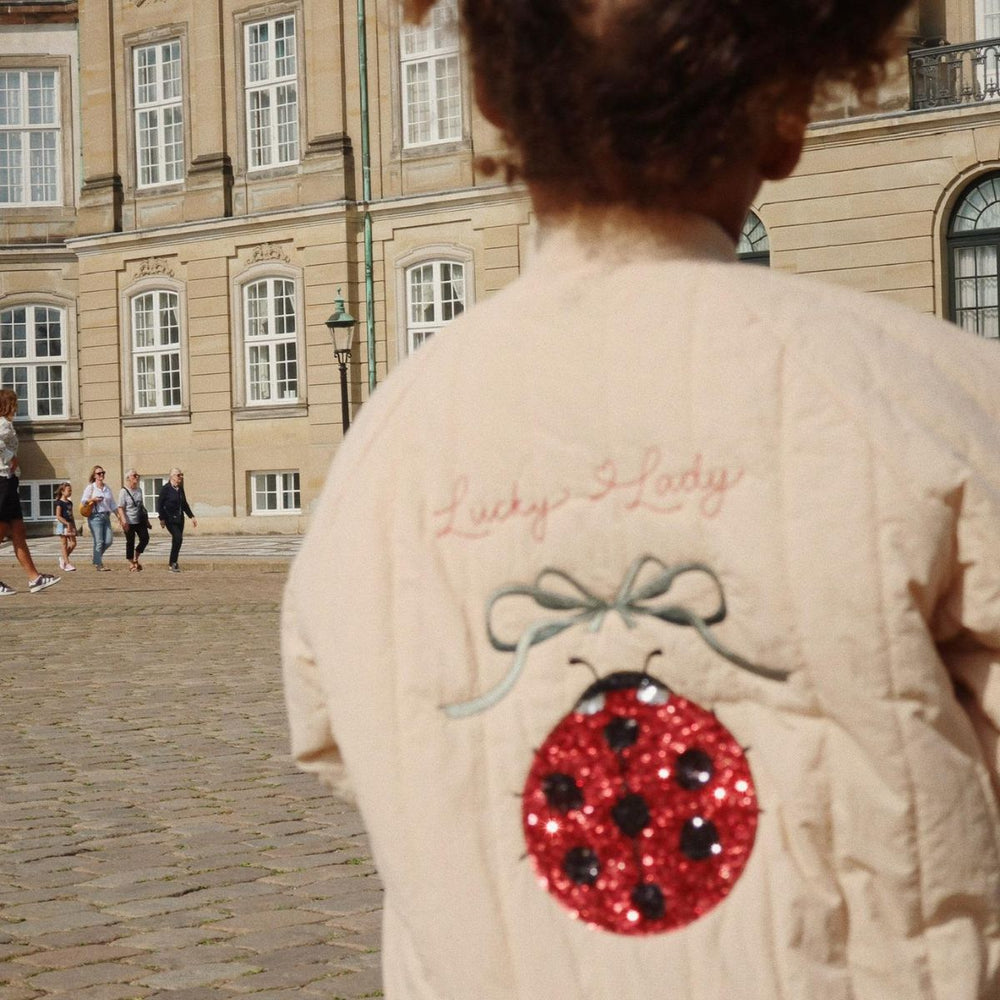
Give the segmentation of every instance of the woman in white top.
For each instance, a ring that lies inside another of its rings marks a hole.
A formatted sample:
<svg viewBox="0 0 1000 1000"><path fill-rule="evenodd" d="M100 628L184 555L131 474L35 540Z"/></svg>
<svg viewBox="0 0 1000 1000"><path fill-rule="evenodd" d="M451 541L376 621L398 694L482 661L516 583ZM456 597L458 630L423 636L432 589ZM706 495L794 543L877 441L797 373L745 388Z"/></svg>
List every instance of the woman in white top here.
<svg viewBox="0 0 1000 1000"><path fill-rule="evenodd" d="M18 561L28 575L30 593L38 592L58 582L58 577L39 573L34 563L27 545L19 494L18 462L17 458L18 438L12 422L17 410L18 396L12 389L0 389L0 542L9 537ZM16 589L0 581L0 596L10 596L16 593Z"/></svg>
<svg viewBox="0 0 1000 1000"><path fill-rule="evenodd" d="M111 523L111 514L115 515L124 531L125 525L111 490L106 484L106 471L98 464L93 468L81 499L81 506L91 500L95 501L88 518L88 524L93 540L93 563L98 572L111 571L103 563L103 554L111 546L113 538Z"/></svg>

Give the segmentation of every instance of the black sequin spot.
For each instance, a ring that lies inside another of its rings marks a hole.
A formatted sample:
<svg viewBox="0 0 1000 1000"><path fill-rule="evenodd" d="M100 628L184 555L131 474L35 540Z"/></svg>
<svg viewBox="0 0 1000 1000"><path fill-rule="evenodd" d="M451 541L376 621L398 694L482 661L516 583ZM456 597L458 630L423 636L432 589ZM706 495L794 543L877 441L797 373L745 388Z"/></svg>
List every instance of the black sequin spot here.
<svg viewBox="0 0 1000 1000"><path fill-rule="evenodd" d="M664 896L659 886L653 883L646 883L636 886L631 895L631 903L646 920L659 920L665 915L666 907Z"/></svg>
<svg viewBox="0 0 1000 1000"><path fill-rule="evenodd" d="M714 772L714 767L711 757L704 751L698 748L692 748L685 751L678 757L676 766L675 775L677 781L684 789L695 791L705 786L712 779Z"/></svg>
<svg viewBox="0 0 1000 1000"><path fill-rule="evenodd" d="M555 772L546 776L542 781L541 785L547 804L553 809L564 814L572 810L581 808L584 803L582 792L575 779L566 773Z"/></svg>
<svg viewBox="0 0 1000 1000"><path fill-rule="evenodd" d="M567 852L563 861L563 869L572 881L580 885L594 885L600 873L600 862L594 851L586 847L574 847Z"/></svg>
<svg viewBox="0 0 1000 1000"><path fill-rule="evenodd" d="M610 748L616 752L620 752L634 745L638 738L639 725L636 719L623 716L616 716L604 727L604 736Z"/></svg>
<svg viewBox="0 0 1000 1000"><path fill-rule="evenodd" d="M643 796L639 794L633 793L624 796L615 804L611 811L612 817L619 828L626 836L635 838L649 823L651 818L648 806Z"/></svg>
<svg viewBox="0 0 1000 1000"><path fill-rule="evenodd" d="M704 860L718 853L718 847L720 843L717 829L713 823L700 817L694 817L686 822L682 829L680 837L680 848L683 854L690 859L697 861Z"/></svg>

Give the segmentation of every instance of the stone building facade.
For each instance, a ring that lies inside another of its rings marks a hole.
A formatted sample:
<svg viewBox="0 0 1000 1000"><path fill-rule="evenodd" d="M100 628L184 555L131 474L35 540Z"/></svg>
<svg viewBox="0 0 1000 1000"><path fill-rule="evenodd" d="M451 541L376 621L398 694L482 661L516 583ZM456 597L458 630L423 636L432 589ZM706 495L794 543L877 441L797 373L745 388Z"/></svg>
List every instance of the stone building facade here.
<svg viewBox="0 0 1000 1000"><path fill-rule="evenodd" d="M25 511L40 531L48 528L54 484L69 478L80 492L96 462L109 469L116 488L126 468L137 467L151 495L173 465L184 467L192 503L204 530L300 532L342 435L340 378L326 321L339 294L358 321L348 369L349 409L355 413L391 369L453 316L512 281L530 253L535 223L524 192L481 170L480 158L500 151L499 135L474 109L450 0L420 29L403 25L391 0L337 6L325 0L36 0L0 3L0 382L19 388ZM894 297L997 338L997 261L1000 244L1000 40L1000 0L923 0L905 23L905 53L872 108L828 96L811 127L803 160L791 179L761 190L740 248L750 258Z"/></svg>

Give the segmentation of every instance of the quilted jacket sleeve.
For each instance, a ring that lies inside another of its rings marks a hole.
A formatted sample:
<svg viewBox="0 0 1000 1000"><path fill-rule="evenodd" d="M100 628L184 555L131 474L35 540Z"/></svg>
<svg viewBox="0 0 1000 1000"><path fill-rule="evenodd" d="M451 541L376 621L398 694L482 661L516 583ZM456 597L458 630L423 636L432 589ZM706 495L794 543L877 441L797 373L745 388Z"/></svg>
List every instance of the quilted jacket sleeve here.
<svg viewBox="0 0 1000 1000"><path fill-rule="evenodd" d="M965 366L956 379L969 406L961 411L962 440L954 442L954 452L962 457L964 476L950 501L955 510L952 564L949 587L939 603L935 632L943 660L957 683L959 694L976 727L996 787L1000 795L1000 411L995 388L1000 376L1000 354L995 343L975 339L973 363Z"/></svg>
<svg viewBox="0 0 1000 1000"><path fill-rule="evenodd" d="M996 785L1000 792L1000 483L980 480L968 483L963 494L956 539L955 573L945 605L946 633L952 633L940 646L942 657L958 684L960 696L975 725Z"/></svg>
<svg viewBox="0 0 1000 1000"><path fill-rule="evenodd" d="M282 613L282 654L285 694L290 726L292 756L300 768L315 775L341 797L353 802L355 798L337 742L334 738L315 656L298 622L300 607L294 594L296 579L294 574L287 588Z"/></svg>

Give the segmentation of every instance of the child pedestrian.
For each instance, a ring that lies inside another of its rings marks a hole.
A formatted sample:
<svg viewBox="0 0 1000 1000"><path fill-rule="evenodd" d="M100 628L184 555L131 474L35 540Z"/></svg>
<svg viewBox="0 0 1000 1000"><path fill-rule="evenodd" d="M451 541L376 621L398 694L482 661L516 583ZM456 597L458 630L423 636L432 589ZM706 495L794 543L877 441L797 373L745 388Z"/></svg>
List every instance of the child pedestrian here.
<svg viewBox="0 0 1000 1000"><path fill-rule="evenodd" d="M1000 353L996 345L879 298L737 263L734 250L742 223L760 185L794 170L815 94L834 82L875 85L905 0L461 0L461 14L481 108L511 142L506 168L526 181L540 225L540 242L521 278L447 327L394 372L362 411L337 455L286 588L282 635L294 758L359 805L384 887L383 989L388 1000L596 1000L668 997L672 1000L996 1000L1000 995ZM425 15L433 0L411 0L412 14Z"/></svg>
<svg viewBox="0 0 1000 1000"><path fill-rule="evenodd" d="M70 557L77 544L77 531L72 501L72 485L68 482L63 482L57 488L55 504L56 532L60 536L61 548L61 556L59 562L60 569L64 571L75 571L76 567L70 563Z"/></svg>

